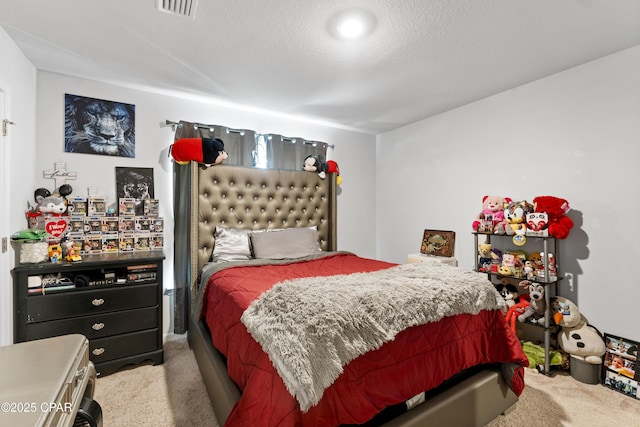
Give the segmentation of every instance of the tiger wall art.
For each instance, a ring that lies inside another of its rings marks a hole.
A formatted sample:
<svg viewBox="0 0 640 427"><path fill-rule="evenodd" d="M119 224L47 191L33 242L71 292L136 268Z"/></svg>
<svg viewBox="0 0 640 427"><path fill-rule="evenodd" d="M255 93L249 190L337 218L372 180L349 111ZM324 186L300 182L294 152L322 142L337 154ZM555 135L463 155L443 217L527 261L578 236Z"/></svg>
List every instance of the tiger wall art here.
<svg viewBox="0 0 640 427"><path fill-rule="evenodd" d="M104 155L135 158L135 105L80 96L65 93L65 152Z"/></svg>

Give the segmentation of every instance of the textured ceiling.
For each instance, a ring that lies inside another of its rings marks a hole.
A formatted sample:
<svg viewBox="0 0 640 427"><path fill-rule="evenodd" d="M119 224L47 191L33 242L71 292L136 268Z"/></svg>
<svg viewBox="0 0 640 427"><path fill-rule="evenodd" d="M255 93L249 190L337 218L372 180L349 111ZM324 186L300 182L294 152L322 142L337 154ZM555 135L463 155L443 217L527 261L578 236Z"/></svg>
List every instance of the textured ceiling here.
<svg viewBox="0 0 640 427"><path fill-rule="evenodd" d="M596 59L640 43L640 0L305 0L199 0L194 20L170 15L156 10L156 0L1 0L0 5L0 24L38 69L141 88L201 97L328 122L343 128L380 133ZM326 24L335 13L358 6L374 14L377 22L374 33L360 41L338 41L329 34Z"/></svg>

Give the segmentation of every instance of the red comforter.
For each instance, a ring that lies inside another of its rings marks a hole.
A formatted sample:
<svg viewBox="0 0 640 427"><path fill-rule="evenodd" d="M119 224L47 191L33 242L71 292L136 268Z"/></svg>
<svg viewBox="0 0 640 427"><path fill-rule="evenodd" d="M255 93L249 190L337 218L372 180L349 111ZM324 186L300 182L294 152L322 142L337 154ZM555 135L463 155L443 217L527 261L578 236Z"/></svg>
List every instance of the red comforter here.
<svg viewBox="0 0 640 427"><path fill-rule="evenodd" d="M242 391L242 396L227 419L226 426L332 426L363 423L388 406L400 403L421 392L436 387L445 380L467 368L480 364L512 362L520 365L512 380L512 389L519 395L524 387L522 366L527 366L527 359L517 338L509 328L499 310L483 311L476 315L461 315L445 318L438 322L410 328L399 334L395 340L374 351L364 354L346 366L341 376L326 390L320 403L305 413L301 412L295 399L286 389L267 355L252 337L240 320L241 315L254 299L277 283L286 279L374 271L395 265L346 253L338 253L323 258L280 265L238 266L221 270L212 275L204 292L202 314L210 329L214 345L227 359L229 375Z"/></svg>

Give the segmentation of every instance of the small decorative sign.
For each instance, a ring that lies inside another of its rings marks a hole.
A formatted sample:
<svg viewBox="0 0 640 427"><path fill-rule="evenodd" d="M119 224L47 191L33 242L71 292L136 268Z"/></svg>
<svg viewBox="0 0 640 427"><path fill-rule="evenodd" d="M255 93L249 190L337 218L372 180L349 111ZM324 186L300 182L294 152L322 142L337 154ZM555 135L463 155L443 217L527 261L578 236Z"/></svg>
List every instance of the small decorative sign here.
<svg viewBox="0 0 640 427"><path fill-rule="evenodd" d="M445 257L453 257L455 250L455 232L451 231L431 230L425 229L424 232L420 251L422 254Z"/></svg>

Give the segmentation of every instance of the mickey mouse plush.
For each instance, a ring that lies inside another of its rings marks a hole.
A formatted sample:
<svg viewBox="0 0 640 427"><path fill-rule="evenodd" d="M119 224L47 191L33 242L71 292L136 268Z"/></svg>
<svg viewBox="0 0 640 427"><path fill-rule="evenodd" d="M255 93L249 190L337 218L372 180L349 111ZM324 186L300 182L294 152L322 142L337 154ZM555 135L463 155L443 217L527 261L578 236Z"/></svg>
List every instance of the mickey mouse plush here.
<svg viewBox="0 0 640 427"><path fill-rule="evenodd" d="M228 158L228 154L224 150L224 144L222 140L218 138L213 139L209 138L183 138L176 141L171 145L170 150L171 155L176 162L180 164L187 164L192 160L207 166L215 165L221 163Z"/></svg>
<svg viewBox="0 0 640 427"><path fill-rule="evenodd" d="M316 156L310 155L305 158L303 165L303 170L313 172L317 172L320 178L323 179L325 178L327 173L337 173L336 181L336 185L340 185L342 181L337 163L331 160L324 161L321 156Z"/></svg>

